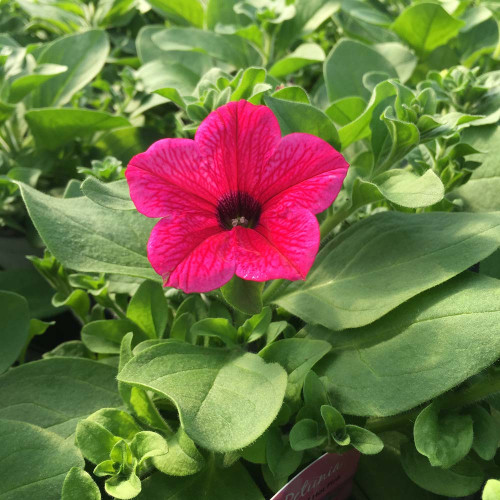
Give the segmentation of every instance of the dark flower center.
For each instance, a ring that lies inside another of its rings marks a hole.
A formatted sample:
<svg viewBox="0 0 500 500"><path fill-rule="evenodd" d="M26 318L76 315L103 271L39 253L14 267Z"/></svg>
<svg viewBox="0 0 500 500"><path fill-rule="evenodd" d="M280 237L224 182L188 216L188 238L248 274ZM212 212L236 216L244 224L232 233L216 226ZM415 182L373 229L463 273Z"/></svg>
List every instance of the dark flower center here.
<svg viewBox="0 0 500 500"><path fill-rule="evenodd" d="M217 219L220 225L223 229L230 230L237 226L241 226L249 228L255 228L259 221L261 213L261 204L246 192L237 191L227 193L218 201L217 208Z"/></svg>

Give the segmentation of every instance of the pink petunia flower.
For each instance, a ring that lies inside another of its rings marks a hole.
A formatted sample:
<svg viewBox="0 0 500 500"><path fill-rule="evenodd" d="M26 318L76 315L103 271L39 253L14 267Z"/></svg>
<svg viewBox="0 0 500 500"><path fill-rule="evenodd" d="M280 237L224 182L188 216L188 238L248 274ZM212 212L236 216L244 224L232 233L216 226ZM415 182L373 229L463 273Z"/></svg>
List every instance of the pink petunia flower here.
<svg viewBox="0 0 500 500"><path fill-rule="evenodd" d="M278 122L270 109L241 100L221 107L211 113L200 125L194 139L164 139L156 142L147 151L132 158L125 173L130 189L131 198L140 213L153 218L162 218L153 229L147 247L149 260L166 285L190 292L205 292L219 288L236 275L246 280L263 281L279 278L294 280L305 279L317 253L320 240L318 223L315 214L325 210L336 198L348 169L348 164L339 152L317 136L295 132L282 138Z"/></svg>

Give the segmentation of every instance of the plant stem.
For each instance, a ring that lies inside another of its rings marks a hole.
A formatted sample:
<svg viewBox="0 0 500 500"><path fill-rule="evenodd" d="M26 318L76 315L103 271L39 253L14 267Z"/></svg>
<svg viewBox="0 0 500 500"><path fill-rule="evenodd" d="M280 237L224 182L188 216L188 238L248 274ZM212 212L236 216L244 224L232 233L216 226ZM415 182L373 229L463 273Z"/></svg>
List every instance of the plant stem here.
<svg viewBox="0 0 500 500"><path fill-rule="evenodd" d="M348 206L344 206L332 214L327 216L323 222L320 226L320 236L322 240L332 230L339 224L344 221L347 217L357 210L359 207Z"/></svg>
<svg viewBox="0 0 500 500"><path fill-rule="evenodd" d="M268 303L275 295L284 283L286 281L283 279L276 279L278 280L273 280L267 287L264 291L262 295L262 300L264 304Z"/></svg>
<svg viewBox="0 0 500 500"><path fill-rule="evenodd" d="M447 393L439 399L441 409L448 410L452 410L457 409L471 405L499 392L500 392L500 370L493 369L490 374L477 382L453 392ZM375 432L382 432L411 425L417 417L422 408L417 408L408 413L381 418L368 419L366 428Z"/></svg>

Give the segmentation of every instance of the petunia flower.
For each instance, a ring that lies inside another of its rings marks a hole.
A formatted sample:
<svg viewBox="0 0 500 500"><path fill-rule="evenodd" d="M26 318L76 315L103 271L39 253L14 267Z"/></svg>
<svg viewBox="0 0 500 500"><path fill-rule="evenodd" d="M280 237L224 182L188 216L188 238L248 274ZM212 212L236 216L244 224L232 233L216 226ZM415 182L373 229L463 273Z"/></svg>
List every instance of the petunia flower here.
<svg viewBox="0 0 500 500"><path fill-rule="evenodd" d="M271 109L242 100L221 107L211 113L199 126L194 139L165 139L155 142L147 151L132 158L125 172L132 199L139 212L149 217L161 219L153 229L147 247L148 259L157 273L162 276L165 285L182 289L186 292L205 292L219 288L236 275L246 280L263 281L279 278L290 280L304 280L316 256L320 241L318 221L314 215L326 209L336 198L349 166L340 153L319 137L303 133L292 133L282 138L278 122Z"/></svg>

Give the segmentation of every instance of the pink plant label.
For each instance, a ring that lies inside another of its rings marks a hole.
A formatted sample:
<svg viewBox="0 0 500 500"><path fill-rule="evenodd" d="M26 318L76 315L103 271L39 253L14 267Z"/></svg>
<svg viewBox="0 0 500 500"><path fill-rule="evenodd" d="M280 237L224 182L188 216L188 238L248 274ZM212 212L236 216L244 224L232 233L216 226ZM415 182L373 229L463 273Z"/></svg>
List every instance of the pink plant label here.
<svg viewBox="0 0 500 500"><path fill-rule="evenodd" d="M351 493L352 483L352 479L357 468L360 454L356 450L352 450L342 455L328 453L323 455L303 470L296 476L271 498L271 500L321 500L325 499L334 500L346 500Z"/></svg>

